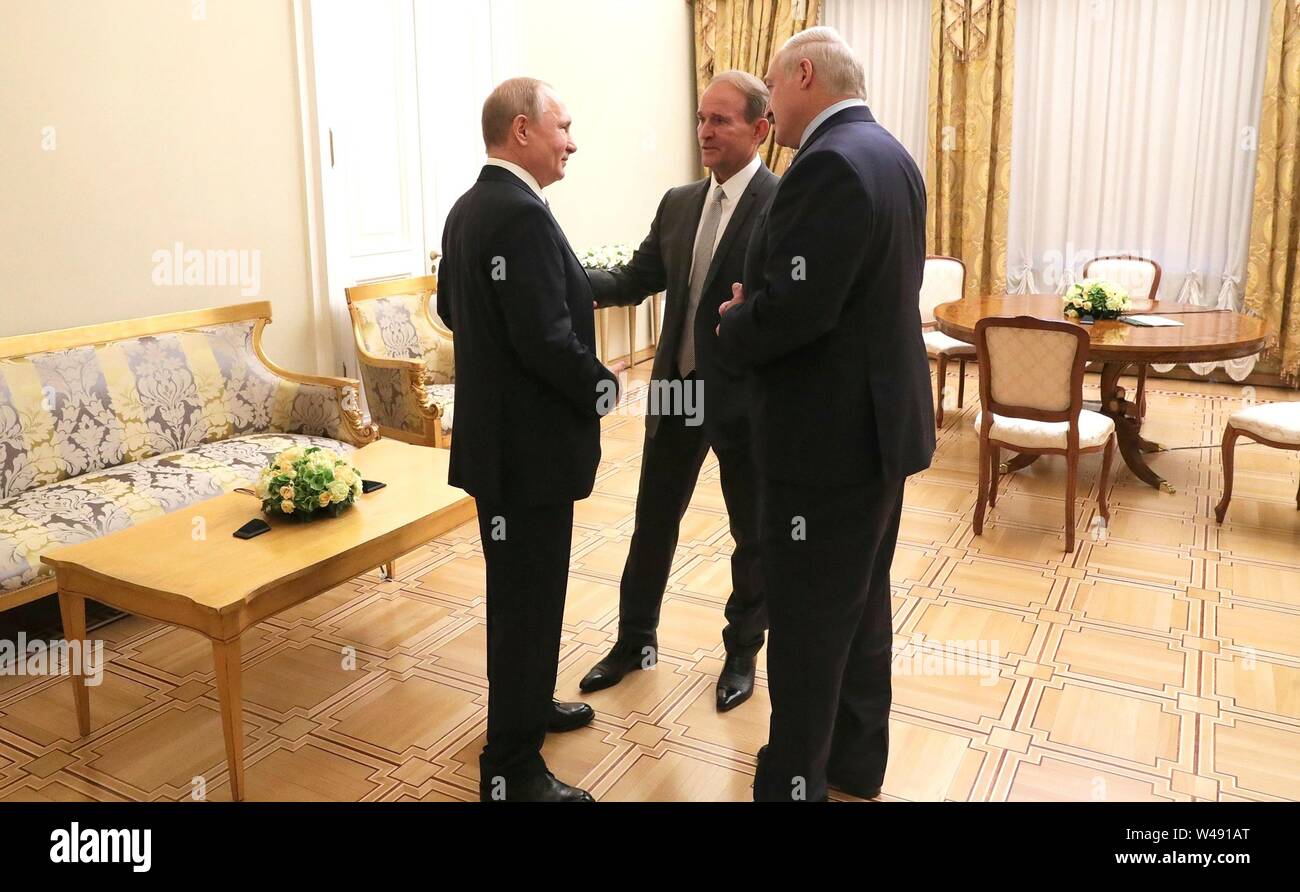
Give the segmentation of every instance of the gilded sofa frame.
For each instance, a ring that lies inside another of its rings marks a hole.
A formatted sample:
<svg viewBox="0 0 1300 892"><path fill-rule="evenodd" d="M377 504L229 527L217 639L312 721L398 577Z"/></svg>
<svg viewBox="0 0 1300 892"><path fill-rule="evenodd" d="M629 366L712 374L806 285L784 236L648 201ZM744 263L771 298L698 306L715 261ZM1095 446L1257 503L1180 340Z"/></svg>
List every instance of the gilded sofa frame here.
<svg viewBox="0 0 1300 892"><path fill-rule="evenodd" d="M249 320L257 320L253 331L253 345L256 358L275 376L292 382L329 387L337 392L345 429L354 445L362 446L379 438L379 429L362 415L359 402L360 382L355 379L302 374L289 371L272 362L266 355L262 343L263 330L271 321L271 304L266 300L235 305L194 310L0 338L0 360L14 359L33 354L89 346L96 346L139 337L183 331L214 325ZM52 576L30 585L0 595L0 613L57 592L56 579Z"/></svg>

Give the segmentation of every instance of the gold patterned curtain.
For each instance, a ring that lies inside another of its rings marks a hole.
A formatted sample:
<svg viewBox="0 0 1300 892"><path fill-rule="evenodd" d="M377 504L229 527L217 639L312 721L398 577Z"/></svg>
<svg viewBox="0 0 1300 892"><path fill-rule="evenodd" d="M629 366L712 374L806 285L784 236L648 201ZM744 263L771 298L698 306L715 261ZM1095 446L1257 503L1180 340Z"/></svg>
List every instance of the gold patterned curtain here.
<svg viewBox="0 0 1300 892"><path fill-rule="evenodd" d="M821 0L694 0L695 63L698 98L716 73L738 68L764 78L771 58L791 35L818 23L821 10ZM777 145L771 134L759 150L760 156L773 172L780 174L787 168L794 153Z"/></svg>
<svg viewBox="0 0 1300 892"><path fill-rule="evenodd" d="M929 252L959 257L966 265L965 297L1006 291L1006 250L1011 151L1014 27L1016 0L932 0L931 70L929 88L929 131L926 171L928 201L927 242Z"/></svg>
<svg viewBox="0 0 1300 892"><path fill-rule="evenodd" d="M1300 165L1297 160L1300 137L1300 0L1273 0L1258 144L1258 156L1246 286L1245 305L1248 311L1264 319L1270 332L1278 338L1266 357L1276 362L1281 376L1291 384L1300 383Z"/></svg>

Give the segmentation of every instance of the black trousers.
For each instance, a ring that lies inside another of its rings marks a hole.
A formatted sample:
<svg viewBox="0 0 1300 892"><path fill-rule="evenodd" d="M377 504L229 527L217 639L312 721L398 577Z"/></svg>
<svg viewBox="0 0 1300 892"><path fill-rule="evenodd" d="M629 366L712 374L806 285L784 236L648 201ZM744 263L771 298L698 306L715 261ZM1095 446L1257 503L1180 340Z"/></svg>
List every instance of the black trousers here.
<svg viewBox="0 0 1300 892"><path fill-rule="evenodd" d="M654 437L645 437L633 535L621 581L619 639L646 645L655 640L661 606L679 536L680 523L689 503L709 447L703 425L688 426L684 415L666 415L661 418ZM731 559L732 589L724 611L727 622L722 635L728 655L753 656L762 647L767 623L759 561L758 534L757 475L748 441L738 445L714 449L719 462L722 489L735 546Z"/></svg>
<svg viewBox="0 0 1300 892"><path fill-rule="evenodd" d="M857 790L874 790L883 783L888 751L892 630L889 574L897 539L902 508L903 480L877 481L864 485L813 487L765 480L762 487L762 562L769 598L768 684L772 707L768 748L756 771L754 797L764 801L821 800L827 797L827 775Z"/></svg>
<svg viewBox="0 0 1300 892"><path fill-rule="evenodd" d="M547 770L540 753L546 734L555 684L572 537L573 503L527 507L491 504L476 499L487 577L487 630L488 722L485 748L480 758L481 788L490 794L517 779L536 777Z"/></svg>

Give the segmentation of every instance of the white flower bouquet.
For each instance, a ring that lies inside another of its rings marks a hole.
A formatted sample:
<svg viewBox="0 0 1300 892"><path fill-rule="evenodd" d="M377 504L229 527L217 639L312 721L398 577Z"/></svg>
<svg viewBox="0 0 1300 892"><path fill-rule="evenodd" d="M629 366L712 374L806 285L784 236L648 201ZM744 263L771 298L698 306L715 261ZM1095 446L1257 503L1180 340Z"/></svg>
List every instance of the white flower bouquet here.
<svg viewBox="0 0 1300 892"><path fill-rule="evenodd" d="M362 491L362 477L350 463L333 450L314 446L305 447L298 446L282 451L261 474L254 491L261 501L264 512L273 515L287 515L304 521L325 513L334 517L353 504Z"/></svg>
<svg viewBox="0 0 1300 892"><path fill-rule="evenodd" d="M623 244L614 244L588 250L579 255L580 263L586 268L609 270L631 261L633 250L630 246Z"/></svg>
<svg viewBox="0 0 1300 892"><path fill-rule="evenodd" d="M1121 286L1111 281L1091 279L1086 279L1071 286L1064 295L1064 314L1070 318L1089 317L1096 319L1114 319L1130 307L1128 292Z"/></svg>

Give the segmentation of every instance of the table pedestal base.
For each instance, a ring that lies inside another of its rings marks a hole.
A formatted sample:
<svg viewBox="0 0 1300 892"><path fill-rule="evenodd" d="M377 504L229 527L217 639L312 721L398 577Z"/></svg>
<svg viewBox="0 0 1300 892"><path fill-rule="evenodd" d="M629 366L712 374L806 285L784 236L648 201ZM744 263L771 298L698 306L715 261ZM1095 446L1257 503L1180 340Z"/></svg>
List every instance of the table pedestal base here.
<svg viewBox="0 0 1300 892"><path fill-rule="evenodd" d="M1120 453L1126 465L1138 479L1157 489L1171 493L1177 492L1175 488L1146 464L1142 455L1165 451L1164 447L1140 436L1141 414L1139 403L1127 399L1125 389L1119 385L1119 377L1132 362L1104 362L1101 374L1101 403L1085 403L1088 409L1102 413L1114 421ZM1028 466L1038 459L1038 455L1019 454L1001 466L1002 473L1010 473Z"/></svg>

